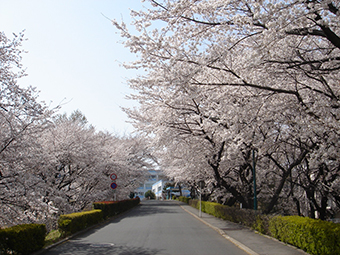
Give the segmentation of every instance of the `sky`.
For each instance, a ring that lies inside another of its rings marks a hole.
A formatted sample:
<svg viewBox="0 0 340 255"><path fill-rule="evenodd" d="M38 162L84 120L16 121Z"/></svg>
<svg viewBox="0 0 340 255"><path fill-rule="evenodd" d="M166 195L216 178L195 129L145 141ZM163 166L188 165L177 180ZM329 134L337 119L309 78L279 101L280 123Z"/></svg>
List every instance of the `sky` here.
<svg viewBox="0 0 340 255"><path fill-rule="evenodd" d="M137 104L124 98L132 92L127 85L127 79L137 76L136 71L128 70L121 66L123 62L133 61L135 57L129 50L122 45L123 40L117 30L112 24L110 19L131 23L130 14L130 9L140 10L143 4L138 0L13 0L0 0L0 31L4 32L8 38L13 38L12 33L18 33L23 30L27 41L24 41L22 47L27 53L23 54L22 64L26 70L27 76L19 80L18 84L24 87L30 85L37 88L39 92L39 99L52 107L63 105L59 113L71 114L74 110L80 110L86 117L89 123L95 127L97 131L106 131L121 135L127 135L133 131L132 125L126 122L128 118L120 107L132 107Z"/></svg>

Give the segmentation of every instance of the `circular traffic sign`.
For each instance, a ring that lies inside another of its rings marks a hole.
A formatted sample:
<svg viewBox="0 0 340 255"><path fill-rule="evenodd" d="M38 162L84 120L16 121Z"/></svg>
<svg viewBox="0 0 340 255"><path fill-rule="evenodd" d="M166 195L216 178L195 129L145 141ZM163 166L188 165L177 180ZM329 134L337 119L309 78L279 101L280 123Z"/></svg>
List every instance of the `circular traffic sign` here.
<svg viewBox="0 0 340 255"><path fill-rule="evenodd" d="M110 175L111 180L113 180L113 181L117 179L117 175L114 173Z"/></svg>
<svg viewBox="0 0 340 255"><path fill-rule="evenodd" d="M116 189L117 188L117 184L113 182L113 184L112 182L110 186L112 189Z"/></svg>

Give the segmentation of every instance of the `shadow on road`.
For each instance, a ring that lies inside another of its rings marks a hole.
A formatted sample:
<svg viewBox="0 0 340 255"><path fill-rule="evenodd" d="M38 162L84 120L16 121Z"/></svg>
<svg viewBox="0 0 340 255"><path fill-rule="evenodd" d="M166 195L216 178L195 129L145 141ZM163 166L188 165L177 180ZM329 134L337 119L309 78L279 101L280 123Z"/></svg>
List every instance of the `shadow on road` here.
<svg viewBox="0 0 340 255"><path fill-rule="evenodd" d="M125 219L127 217L140 217L147 216L155 214L161 214L165 213L167 214L178 213L179 208L177 203L173 201L168 201L148 200L144 200L146 201L142 201L140 205L136 208L128 213L128 214L124 215Z"/></svg>
<svg viewBox="0 0 340 255"><path fill-rule="evenodd" d="M179 208L177 203L173 201L165 201L149 200L145 200L147 201L142 201L141 204L134 208L130 211L125 214L120 215L116 218L101 224L91 229L90 229L83 233L79 234L76 238L83 238L91 235L101 230L102 227L109 224L112 224L120 222L123 219L135 217L141 217L148 216L156 214L160 214L164 213L168 214L177 213Z"/></svg>
<svg viewBox="0 0 340 255"><path fill-rule="evenodd" d="M139 247L130 247L122 246L111 244L97 244L85 243L74 241L70 241L61 246L59 246L58 249L55 249L48 252L48 255L57 255L64 254L62 255L81 254L92 254L99 255L104 254L127 255L135 254L136 255L149 255L160 254L163 252L158 249L147 249Z"/></svg>
<svg viewBox="0 0 340 255"><path fill-rule="evenodd" d="M104 222L85 232L78 234L70 240L42 254L54 255L65 254L93 254L97 255L102 254L112 254L123 255L134 254L141 255L162 254L162 250L152 249L152 250L139 247L129 247L116 245L108 243L109 244L89 243L80 241L94 234L99 231L107 225L117 223L124 219L128 218L137 217L146 217L151 216L157 214L175 214L179 212L180 208L176 202L172 201L164 201L148 200L146 201L142 201L140 205L134 208L128 212L117 217L117 218Z"/></svg>

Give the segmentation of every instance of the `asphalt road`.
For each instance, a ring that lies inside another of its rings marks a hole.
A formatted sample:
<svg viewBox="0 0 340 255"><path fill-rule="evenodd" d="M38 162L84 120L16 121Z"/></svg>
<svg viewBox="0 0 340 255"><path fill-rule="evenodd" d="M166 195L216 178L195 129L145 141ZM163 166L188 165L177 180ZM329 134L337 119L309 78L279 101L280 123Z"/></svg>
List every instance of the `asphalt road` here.
<svg viewBox="0 0 340 255"><path fill-rule="evenodd" d="M49 255L66 254L78 255L79 254L109 254L126 255L130 254L143 255L159 254L170 255L223 255L246 255L246 253L224 238L215 231L183 210L176 202L170 201L143 201L141 205L135 208L126 214L104 225L99 226L84 233L51 249L44 253Z"/></svg>

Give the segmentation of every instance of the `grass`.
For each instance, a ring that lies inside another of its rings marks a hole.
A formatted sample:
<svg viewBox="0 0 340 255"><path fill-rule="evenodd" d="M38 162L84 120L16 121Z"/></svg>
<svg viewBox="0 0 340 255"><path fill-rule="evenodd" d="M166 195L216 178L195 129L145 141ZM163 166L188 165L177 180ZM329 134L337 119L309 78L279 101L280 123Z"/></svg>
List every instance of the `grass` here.
<svg viewBox="0 0 340 255"><path fill-rule="evenodd" d="M49 232L45 239L45 246L43 247L46 247L54 243L55 243L61 239L62 235L60 231L58 230L51 230L53 231Z"/></svg>

